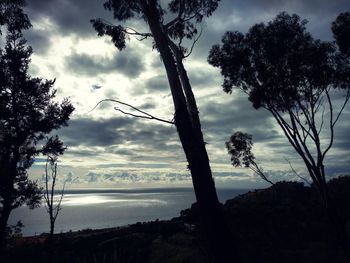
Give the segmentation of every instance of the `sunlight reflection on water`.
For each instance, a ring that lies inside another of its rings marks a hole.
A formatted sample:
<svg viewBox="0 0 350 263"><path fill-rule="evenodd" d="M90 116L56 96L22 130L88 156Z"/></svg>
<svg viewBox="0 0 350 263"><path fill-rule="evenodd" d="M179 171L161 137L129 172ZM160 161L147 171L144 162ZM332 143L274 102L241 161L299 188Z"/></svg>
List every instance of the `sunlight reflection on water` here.
<svg viewBox="0 0 350 263"><path fill-rule="evenodd" d="M115 196L113 197L109 196L91 195L67 195L62 201L62 206L78 206L91 205L108 203L110 204L115 203L119 206L142 206L163 205L167 205L168 203L169 202L163 200L157 199L137 199L119 198Z"/></svg>
<svg viewBox="0 0 350 263"><path fill-rule="evenodd" d="M89 189L77 190L68 190L64 195L62 202L62 208L57 219L55 230L56 233L72 230L79 230L87 228L100 228L113 227L131 224L138 222L145 222L157 219L161 220L170 219L179 215L181 210L190 207L195 200L193 189L157 189L114 190ZM21 232L26 236L35 235L44 232L48 232L50 228L48 215L43 202L41 207L30 211L26 206L19 207L12 212L9 221L9 225L14 225L20 219L25 226ZM221 202L248 190L223 189L218 191ZM55 195L56 202L59 200L59 195Z"/></svg>

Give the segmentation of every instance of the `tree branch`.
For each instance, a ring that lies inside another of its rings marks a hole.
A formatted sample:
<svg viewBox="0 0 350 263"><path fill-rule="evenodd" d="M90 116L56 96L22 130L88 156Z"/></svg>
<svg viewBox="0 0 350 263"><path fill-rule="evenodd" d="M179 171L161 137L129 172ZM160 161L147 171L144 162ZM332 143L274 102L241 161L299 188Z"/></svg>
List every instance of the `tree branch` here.
<svg viewBox="0 0 350 263"><path fill-rule="evenodd" d="M124 102L118 100L112 99L104 99L100 101L93 107L94 108L87 113L89 113L96 109L101 103L106 102L108 101L117 103L128 107L138 112L143 114L144 115L139 115L127 112L124 111L116 107L114 107L115 110L127 115L137 118L141 118L146 119L155 120L169 124L175 124L175 122L162 119L154 116L144 111L139 109L136 107Z"/></svg>
<svg viewBox="0 0 350 263"><path fill-rule="evenodd" d="M202 34L203 28L201 25L201 29L199 34L197 38L195 38L192 44L189 52L187 52L189 53L183 56L185 58L186 58L190 56L192 54L193 50L194 47L197 42L201 36Z"/></svg>
<svg viewBox="0 0 350 263"><path fill-rule="evenodd" d="M134 36L139 36L142 38L137 40L141 41L147 38L148 37L152 37L154 36L150 33L149 32L145 33L139 32L132 28L128 27L124 27L125 30L122 30L123 33ZM115 27L115 25L107 20L102 18L99 18L102 22L112 27Z"/></svg>
<svg viewBox="0 0 350 263"><path fill-rule="evenodd" d="M305 178L298 174L298 173L293 167L290 161L290 159L289 161L286 157L285 159L289 164L290 167L292 171L297 177L301 179L309 185L311 186L311 183Z"/></svg>
<svg viewBox="0 0 350 263"><path fill-rule="evenodd" d="M333 144L334 138L334 127L350 98L350 90L348 90L346 96L345 100L343 104L334 121L333 120L333 105L328 91L326 91L326 95L329 106L330 114L330 122L329 120L331 134L330 137L330 141L327 147L323 153L322 156L322 161L325 157L327 152L329 151Z"/></svg>

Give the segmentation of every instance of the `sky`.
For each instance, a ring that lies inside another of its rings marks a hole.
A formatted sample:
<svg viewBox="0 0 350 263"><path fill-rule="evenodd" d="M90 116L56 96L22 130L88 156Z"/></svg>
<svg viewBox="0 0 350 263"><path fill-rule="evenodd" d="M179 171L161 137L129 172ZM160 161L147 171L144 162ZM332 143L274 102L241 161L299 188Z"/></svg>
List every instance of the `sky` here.
<svg viewBox="0 0 350 263"><path fill-rule="evenodd" d="M172 120L174 112L170 91L162 62L157 51L152 49L152 40L139 41L131 37L125 50L119 52L107 37L98 37L89 21L94 18L103 18L115 24L111 12L104 10L102 0L28 0L26 11L34 27L24 34L34 51L30 67L30 75L56 80L57 99L70 98L76 109L69 122L69 126L56 132L68 148L63 156L59 158L59 176L61 182L67 181L67 188L114 188L191 186L191 180L184 154L179 142L175 126L155 121L139 119L124 115L114 110L115 104L107 102L90 111L100 100L108 98L126 102L160 118ZM232 167L224 144L234 131L243 131L253 135L254 146L253 151L258 161L273 181L297 179L286 160L290 161L299 174L307 177L301 158L296 155L272 117L267 111L254 109L245 95L235 90L231 95L224 93L221 86L223 80L218 69L207 64L208 53L212 45L220 42L222 36L227 30L245 32L256 23L271 21L280 11L297 14L309 21L307 28L314 37L328 41L332 41L331 23L340 12L350 11L349 0L305 0L262 0L222 0L217 10L203 24L203 32L192 53L184 62L197 100L204 135L215 181L218 187L247 188L257 188L268 186L248 169ZM348 105L337 126L335 143L326 161L327 171L330 177L349 172L350 146L348 139L350 128L350 110ZM39 156L29 172L30 178L42 181L44 170L45 159ZM148 32L145 22L133 20L128 25L140 31Z"/></svg>

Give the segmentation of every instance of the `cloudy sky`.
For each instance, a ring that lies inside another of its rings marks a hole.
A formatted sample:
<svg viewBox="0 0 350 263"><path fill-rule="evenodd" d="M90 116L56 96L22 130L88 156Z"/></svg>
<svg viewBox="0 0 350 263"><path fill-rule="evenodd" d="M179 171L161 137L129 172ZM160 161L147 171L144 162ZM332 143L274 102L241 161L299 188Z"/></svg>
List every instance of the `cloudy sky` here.
<svg viewBox="0 0 350 263"><path fill-rule="evenodd" d="M138 119L123 115L113 109L116 104L104 103L92 112L89 111L101 100L107 98L117 99L129 103L158 117L171 120L173 116L172 100L162 63L150 40L140 41L132 38L127 43L127 48L121 52L114 47L109 38L99 38L88 21L93 18L103 18L114 23L111 13L103 9L103 0L28 0L26 10L34 27L25 35L34 52L29 72L33 75L56 80L58 98L69 97L76 108L68 127L57 132L68 147L64 156L60 158L59 169L61 180L67 180L69 188L84 187L103 187L118 188L125 187L190 186L191 182L184 155L179 143L175 127L157 122ZM185 62L199 108L205 139L216 183L219 187L256 188L265 184L249 170L232 168L224 143L234 131L242 130L253 135L255 156L274 181L295 179L285 158L290 160L296 170L303 174L304 167L269 114L263 110L255 111L245 96L238 91L230 95L224 93L221 88L222 78L218 69L211 67L206 61L211 45L220 42L222 34L231 29L245 32L256 23L269 21L282 11L298 14L309 21L308 29L317 39L332 40L330 25L339 13L350 9L348 0L312 0L308 1L264 0L222 0L218 9L203 25L203 34L193 53ZM338 125L335 144L327 159L328 175L334 175L349 172L350 146L348 139L350 128L348 105ZM38 158L29 173L32 178L40 179L43 173L43 159ZM141 31L148 31L143 21L132 21L129 25Z"/></svg>

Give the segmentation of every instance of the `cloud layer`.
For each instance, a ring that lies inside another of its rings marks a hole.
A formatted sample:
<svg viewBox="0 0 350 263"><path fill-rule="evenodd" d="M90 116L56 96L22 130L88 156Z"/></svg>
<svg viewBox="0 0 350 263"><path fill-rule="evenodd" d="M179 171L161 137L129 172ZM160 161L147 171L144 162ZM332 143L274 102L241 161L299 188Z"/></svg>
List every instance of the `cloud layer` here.
<svg viewBox="0 0 350 263"><path fill-rule="evenodd" d="M175 127L155 122L132 118L114 110L115 105L124 111L136 113L130 108L106 102L90 113L90 110L101 100L105 98L119 99L157 116L169 120L173 119L173 107L165 71L156 50L152 49L152 41L148 40L140 42L133 38L128 41L126 50L118 52L108 38L98 38L89 21L90 19L100 17L113 22L112 13L103 10L103 1L69 0L30 0L26 9L34 27L26 33L26 37L34 52L31 68L32 74L48 78L57 78L56 85L59 98L70 97L77 109L68 127L57 132L69 148L60 161L63 177L67 178L72 187L101 187L155 185L190 185L191 181L182 149L178 140ZM348 0L328 1L292 1L222 0L217 11L203 25L203 36L197 44L192 55L185 62L199 107L205 139L217 185L236 187L258 187L262 185L262 181L245 169L234 169L231 165L224 144L233 132L239 130L253 134L254 152L258 160L275 180L294 178L290 173L289 165L285 158L289 159L298 171L305 172L302 164L267 111L261 110L254 110L244 94L235 91L230 95L224 93L221 88L222 78L217 70L208 65L206 61L210 47L215 43L219 43L222 36L227 30L236 30L246 32L253 24L270 20L282 11L298 14L309 21L308 28L315 37L330 40L332 36L329 26L338 13L349 10ZM330 175L347 172L349 168L349 109L347 108L342 119L338 123L333 150L329 153L328 170ZM36 162L31 171L32 176L39 178L42 174L42 163ZM142 21L131 21L131 26L143 31L148 31Z"/></svg>

